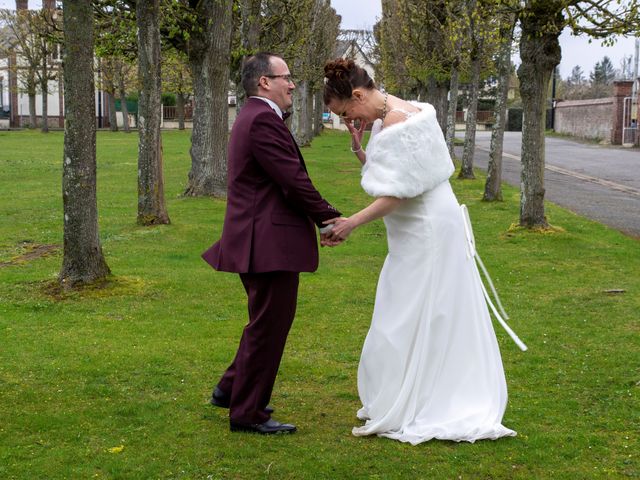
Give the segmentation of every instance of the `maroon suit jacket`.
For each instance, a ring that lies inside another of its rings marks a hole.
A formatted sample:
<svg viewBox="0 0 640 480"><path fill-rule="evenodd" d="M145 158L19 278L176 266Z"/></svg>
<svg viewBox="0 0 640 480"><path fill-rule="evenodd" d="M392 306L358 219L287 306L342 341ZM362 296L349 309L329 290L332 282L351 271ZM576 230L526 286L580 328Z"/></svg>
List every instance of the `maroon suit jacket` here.
<svg viewBox="0 0 640 480"><path fill-rule="evenodd" d="M323 227L323 221L342 215L322 198L309 179L303 158L285 123L267 103L259 99L249 98L241 110L232 128L228 148L228 172L227 205L222 235L219 241L201 255L215 270L238 273L280 271L313 272L318 267L318 249L315 225Z"/></svg>

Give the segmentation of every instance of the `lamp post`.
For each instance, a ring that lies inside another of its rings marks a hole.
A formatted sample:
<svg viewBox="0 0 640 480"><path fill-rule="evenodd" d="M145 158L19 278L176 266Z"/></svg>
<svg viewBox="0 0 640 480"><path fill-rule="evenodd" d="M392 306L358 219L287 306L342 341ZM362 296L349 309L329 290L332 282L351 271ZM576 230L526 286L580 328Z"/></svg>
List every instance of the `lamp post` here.
<svg viewBox="0 0 640 480"><path fill-rule="evenodd" d="M552 98L551 107L551 130L555 131L555 118L556 96L556 81L557 77L558 67L556 66L553 71L552 78L552 90L551 94Z"/></svg>

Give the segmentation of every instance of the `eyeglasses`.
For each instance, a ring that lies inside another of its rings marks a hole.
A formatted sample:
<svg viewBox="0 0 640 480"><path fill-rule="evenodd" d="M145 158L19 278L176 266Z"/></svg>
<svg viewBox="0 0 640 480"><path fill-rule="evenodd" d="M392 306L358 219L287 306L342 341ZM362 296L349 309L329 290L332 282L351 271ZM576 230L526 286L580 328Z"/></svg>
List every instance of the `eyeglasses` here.
<svg viewBox="0 0 640 480"><path fill-rule="evenodd" d="M347 116L347 108L348 100L344 105L342 113L338 113L337 115L341 118L346 118Z"/></svg>
<svg viewBox="0 0 640 480"><path fill-rule="evenodd" d="M280 75L264 75L265 77L272 78L281 78L285 80L285 81L289 83L293 83L293 80L291 74L282 74Z"/></svg>

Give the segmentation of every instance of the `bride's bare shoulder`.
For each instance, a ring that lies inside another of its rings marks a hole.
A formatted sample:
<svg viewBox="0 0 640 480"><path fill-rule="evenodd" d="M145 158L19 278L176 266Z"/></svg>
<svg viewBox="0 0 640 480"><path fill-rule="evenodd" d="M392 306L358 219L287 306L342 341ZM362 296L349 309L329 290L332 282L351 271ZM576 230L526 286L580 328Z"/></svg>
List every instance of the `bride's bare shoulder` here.
<svg viewBox="0 0 640 480"><path fill-rule="evenodd" d="M404 122L408 117L405 112L398 110L393 110L385 115L383 126L386 127L399 123Z"/></svg>

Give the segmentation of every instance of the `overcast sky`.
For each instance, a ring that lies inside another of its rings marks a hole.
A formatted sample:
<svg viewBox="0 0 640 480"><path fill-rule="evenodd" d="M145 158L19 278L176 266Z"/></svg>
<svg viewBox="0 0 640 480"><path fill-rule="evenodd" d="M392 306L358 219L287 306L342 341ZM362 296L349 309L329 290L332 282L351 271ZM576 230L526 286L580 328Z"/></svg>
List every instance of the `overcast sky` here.
<svg viewBox="0 0 640 480"><path fill-rule="evenodd" d="M564 79L568 76L575 65L580 65L588 79L588 75L593 69L594 65L606 55L611 59L614 67L619 69L621 60L624 55L634 55L634 38L619 38L615 47L602 47L600 42L594 39L590 45L587 37L577 37L571 36L566 29L560 39L562 51L562 60L560 66L560 74ZM381 0L331 0L332 5L338 14L342 16L342 29L371 29L381 14ZM519 55L515 55L514 62L519 64Z"/></svg>
<svg viewBox="0 0 640 480"><path fill-rule="evenodd" d="M594 65L606 55L611 59L614 67L619 69L621 60L624 55L634 56L634 39L620 37L614 47L602 47L600 41L594 39L590 45L587 37L576 37L569 35L568 29L561 35L562 59L560 66L560 74L564 79L568 76L575 65L581 65L587 79L589 74L593 69ZM381 0L331 0L332 5L342 17L342 29L371 29L381 14ZM0 8L15 8L15 0L0 0ZM35 8L41 6L41 0L29 0L29 6ZM516 53L513 61L519 64L519 57Z"/></svg>

